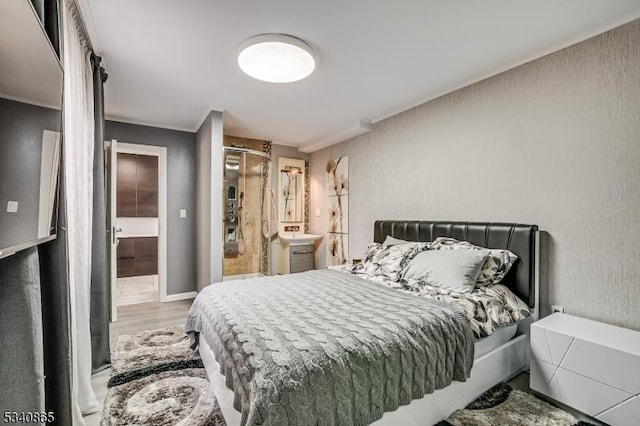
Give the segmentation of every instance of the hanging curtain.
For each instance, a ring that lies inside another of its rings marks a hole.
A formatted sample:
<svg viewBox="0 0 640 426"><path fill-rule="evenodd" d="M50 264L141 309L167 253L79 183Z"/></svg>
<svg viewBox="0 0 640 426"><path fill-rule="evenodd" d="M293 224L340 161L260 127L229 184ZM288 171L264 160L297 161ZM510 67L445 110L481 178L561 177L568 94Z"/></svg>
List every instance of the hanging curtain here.
<svg viewBox="0 0 640 426"><path fill-rule="evenodd" d="M0 261L0 342L2 346L2 352L0 364L0 382L2 386L0 393L0 406L4 414L10 411L23 412L39 412L44 410L45 402L43 355L43 337L41 307L41 283L40 279L38 250L34 247L19 252ZM6 417L2 423L8 423Z"/></svg>
<svg viewBox="0 0 640 426"><path fill-rule="evenodd" d="M103 85L107 78L106 72L100 64L102 58L92 53L90 56L91 60L93 76L94 118L94 136L93 185L93 205L91 283L90 314L92 369L94 373L102 370L110 366L109 311L109 263L108 254L109 242L106 230L106 209L104 153L104 108Z"/></svg>
<svg viewBox="0 0 640 426"><path fill-rule="evenodd" d="M67 234L68 278L70 291L73 421L74 425L84 425L83 414L89 414L98 411L98 403L91 385L91 360L90 307L93 189L94 133L93 72L90 60L90 49L88 41L85 37L79 14L72 0L64 0L64 92L64 167Z"/></svg>
<svg viewBox="0 0 640 426"><path fill-rule="evenodd" d="M71 349L69 342L71 341L70 318L69 319L70 303L68 276L66 209L64 195L64 164L60 164L59 191L56 239L40 246L38 249L40 256L41 288L44 343L45 403L46 411L53 411L56 415L52 426L59 425L71 425L73 417L71 387L72 378L70 369ZM65 150L64 133L62 149Z"/></svg>

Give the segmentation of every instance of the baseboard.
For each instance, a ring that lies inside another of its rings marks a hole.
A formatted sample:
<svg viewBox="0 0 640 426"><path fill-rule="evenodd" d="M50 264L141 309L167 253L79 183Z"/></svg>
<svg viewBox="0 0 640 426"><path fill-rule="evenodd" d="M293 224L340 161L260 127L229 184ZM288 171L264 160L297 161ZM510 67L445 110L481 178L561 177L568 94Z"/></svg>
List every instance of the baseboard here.
<svg viewBox="0 0 640 426"><path fill-rule="evenodd" d="M187 292L169 295L165 296L161 302L172 302L181 300L192 299L196 297L198 292L194 291L192 292Z"/></svg>

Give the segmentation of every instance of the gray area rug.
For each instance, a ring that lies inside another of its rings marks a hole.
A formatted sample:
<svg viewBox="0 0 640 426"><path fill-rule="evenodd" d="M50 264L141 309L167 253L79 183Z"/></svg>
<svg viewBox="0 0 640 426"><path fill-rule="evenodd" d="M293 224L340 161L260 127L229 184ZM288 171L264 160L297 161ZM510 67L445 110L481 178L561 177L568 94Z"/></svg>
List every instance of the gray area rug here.
<svg viewBox="0 0 640 426"><path fill-rule="evenodd" d="M513 389L507 384L499 384L486 392L464 409L458 410L444 421L435 426L530 426L586 426L590 424L578 420L570 414L541 400L533 395Z"/></svg>
<svg viewBox="0 0 640 426"><path fill-rule="evenodd" d="M102 419L101 426L130 425L162 425L225 426L225 422L198 353L189 348L189 339L181 325L168 328L153 330L122 336L118 339L112 359L112 375L109 381Z"/></svg>

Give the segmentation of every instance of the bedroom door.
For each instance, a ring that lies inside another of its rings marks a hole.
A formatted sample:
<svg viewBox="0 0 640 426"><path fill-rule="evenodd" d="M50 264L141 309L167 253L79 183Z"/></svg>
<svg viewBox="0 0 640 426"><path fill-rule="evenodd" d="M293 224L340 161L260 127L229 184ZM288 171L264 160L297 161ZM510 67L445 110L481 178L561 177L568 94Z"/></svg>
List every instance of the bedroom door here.
<svg viewBox="0 0 640 426"><path fill-rule="evenodd" d="M112 140L106 143L109 150L108 160L110 259L111 321L116 322L118 306L141 303L154 303L167 301L167 149L163 147L125 143ZM133 180L128 179L133 171Z"/></svg>
<svg viewBox="0 0 640 426"><path fill-rule="evenodd" d="M108 232L110 236L110 254L109 258L110 272L110 303L111 321L115 322L117 319L117 249L118 241L117 237L118 229L116 226L117 208L117 141L114 139L106 146L109 151L108 172L109 179L108 180L109 207L108 222L109 228Z"/></svg>

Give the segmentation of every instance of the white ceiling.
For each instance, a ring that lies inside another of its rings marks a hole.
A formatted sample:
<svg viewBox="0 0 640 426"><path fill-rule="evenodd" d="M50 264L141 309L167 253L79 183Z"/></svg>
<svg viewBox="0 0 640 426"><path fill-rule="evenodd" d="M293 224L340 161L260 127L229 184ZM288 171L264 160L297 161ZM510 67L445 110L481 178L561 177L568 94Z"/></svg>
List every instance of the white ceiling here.
<svg viewBox="0 0 640 426"><path fill-rule="evenodd" d="M393 1L389 0L259 1L187 0L78 0L95 48L105 59L109 78L105 86L106 118L195 132L210 109L224 111L225 134L269 140L311 151L366 131L374 123L418 104L640 17L640 0L439 0ZM306 40L320 55L320 65L308 79L296 83L278 84L260 82L243 74L236 63L237 48L246 38L263 33L284 33Z"/></svg>

